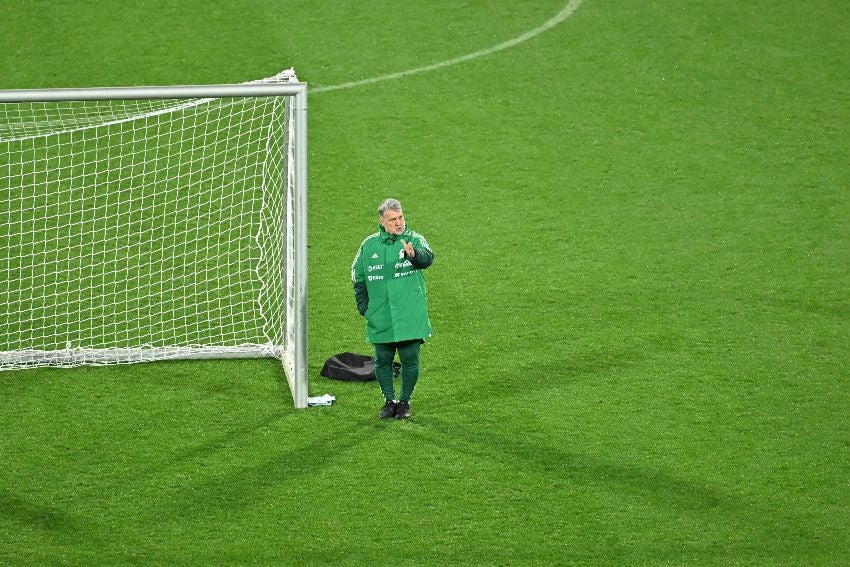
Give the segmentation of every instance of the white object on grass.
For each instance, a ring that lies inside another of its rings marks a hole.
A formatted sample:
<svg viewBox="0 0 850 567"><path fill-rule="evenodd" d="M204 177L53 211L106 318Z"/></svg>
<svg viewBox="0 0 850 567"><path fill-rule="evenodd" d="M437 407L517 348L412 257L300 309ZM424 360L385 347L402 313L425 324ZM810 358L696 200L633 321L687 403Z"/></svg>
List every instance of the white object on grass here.
<svg viewBox="0 0 850 567"><path fill-rule="evenodd" d="M308 397L307 402L309 406L331 406L336 399L335 396L328 394L324 394L323 396L313 397Z"/></svg>

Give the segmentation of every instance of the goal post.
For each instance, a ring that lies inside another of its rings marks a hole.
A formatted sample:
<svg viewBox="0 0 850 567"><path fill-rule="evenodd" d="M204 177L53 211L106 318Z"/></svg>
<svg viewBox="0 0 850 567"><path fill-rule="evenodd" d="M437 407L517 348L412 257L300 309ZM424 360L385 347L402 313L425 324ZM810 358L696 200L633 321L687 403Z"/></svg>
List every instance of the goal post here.
<svg viewBox="0 0 850 567"><path fill-rule="evenodd" d="M280 358L296 408L307 407L307 89L291 69L252 84L220 85L0 90L0 281L0 370L143 362L158 360L265 357Z"/></svg>

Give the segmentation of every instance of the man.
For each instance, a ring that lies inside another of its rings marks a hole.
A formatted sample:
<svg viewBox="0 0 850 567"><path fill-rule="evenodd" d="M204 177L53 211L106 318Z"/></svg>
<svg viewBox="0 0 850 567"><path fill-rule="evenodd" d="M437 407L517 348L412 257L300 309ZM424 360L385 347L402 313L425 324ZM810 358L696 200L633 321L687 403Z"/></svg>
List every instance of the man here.
<svg viewBox="0 0 850 567"><path fill-rule="evenodd" d="M363 240L352 265L352 279L357 307L360 314L366 316L367 340L374 345L375 374L385 401L378 417L404 419L410 418L410 400L419 375L419 360L420 346L433 332L428 316L425 280L422 271L433 263L434 254L424 237L406 226L401 204L396 199L386 199L378 208L379 230ZM392 363L397 351L401 365L401 389L397 401L395 397Z"/></svg>

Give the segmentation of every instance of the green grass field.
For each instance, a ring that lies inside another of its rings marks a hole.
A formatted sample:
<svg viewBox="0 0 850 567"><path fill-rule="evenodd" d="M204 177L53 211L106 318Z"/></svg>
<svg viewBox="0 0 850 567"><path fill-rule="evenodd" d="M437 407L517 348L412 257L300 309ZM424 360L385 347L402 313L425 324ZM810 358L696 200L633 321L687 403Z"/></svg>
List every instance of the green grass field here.
<svg viewBox="0 0 850 567"><path fill-rule="evenodd" d="M850 162L850 4L838 0L689 2L584 0L568 18L516 46L437 70L335 90L333 86L431 65L495 46L536 29L567 6L566 0L472 2L220 2L8 2L0 6L0 88L226 83L260 79L291 65L316 92L310 96L310 392L337 396L334 407L295 410L276 361L176 362L114 367L0 372L0 565L373 565L697 564L844 565L850 562ZM438 257L426 274L435 335L422 350L423 369L409 422L380 422L378 385L335 382L318 376L325 358L340 351L369 352L349 281L350 263L362 238L374 230L376 205L388 195L400 199L411 227L427 236Z"/></svg>

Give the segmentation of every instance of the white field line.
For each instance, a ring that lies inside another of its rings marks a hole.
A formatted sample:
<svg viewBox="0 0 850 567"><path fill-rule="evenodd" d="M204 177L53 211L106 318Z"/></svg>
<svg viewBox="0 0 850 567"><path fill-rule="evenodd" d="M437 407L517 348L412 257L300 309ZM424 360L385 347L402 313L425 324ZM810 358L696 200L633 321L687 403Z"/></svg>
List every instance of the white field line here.
<svg viewBox="0 0 850 567"><path fill-rule="evenodd" d="M480 58L515 46L529 40L561 23L573 14L580 6L583 0L570 0L559 13L539 26L520 35L499 44L465 55L432 64L403 71L335 85L321 86L310 89L311 94L339 90L367 85L431 71Z"/></svg>

